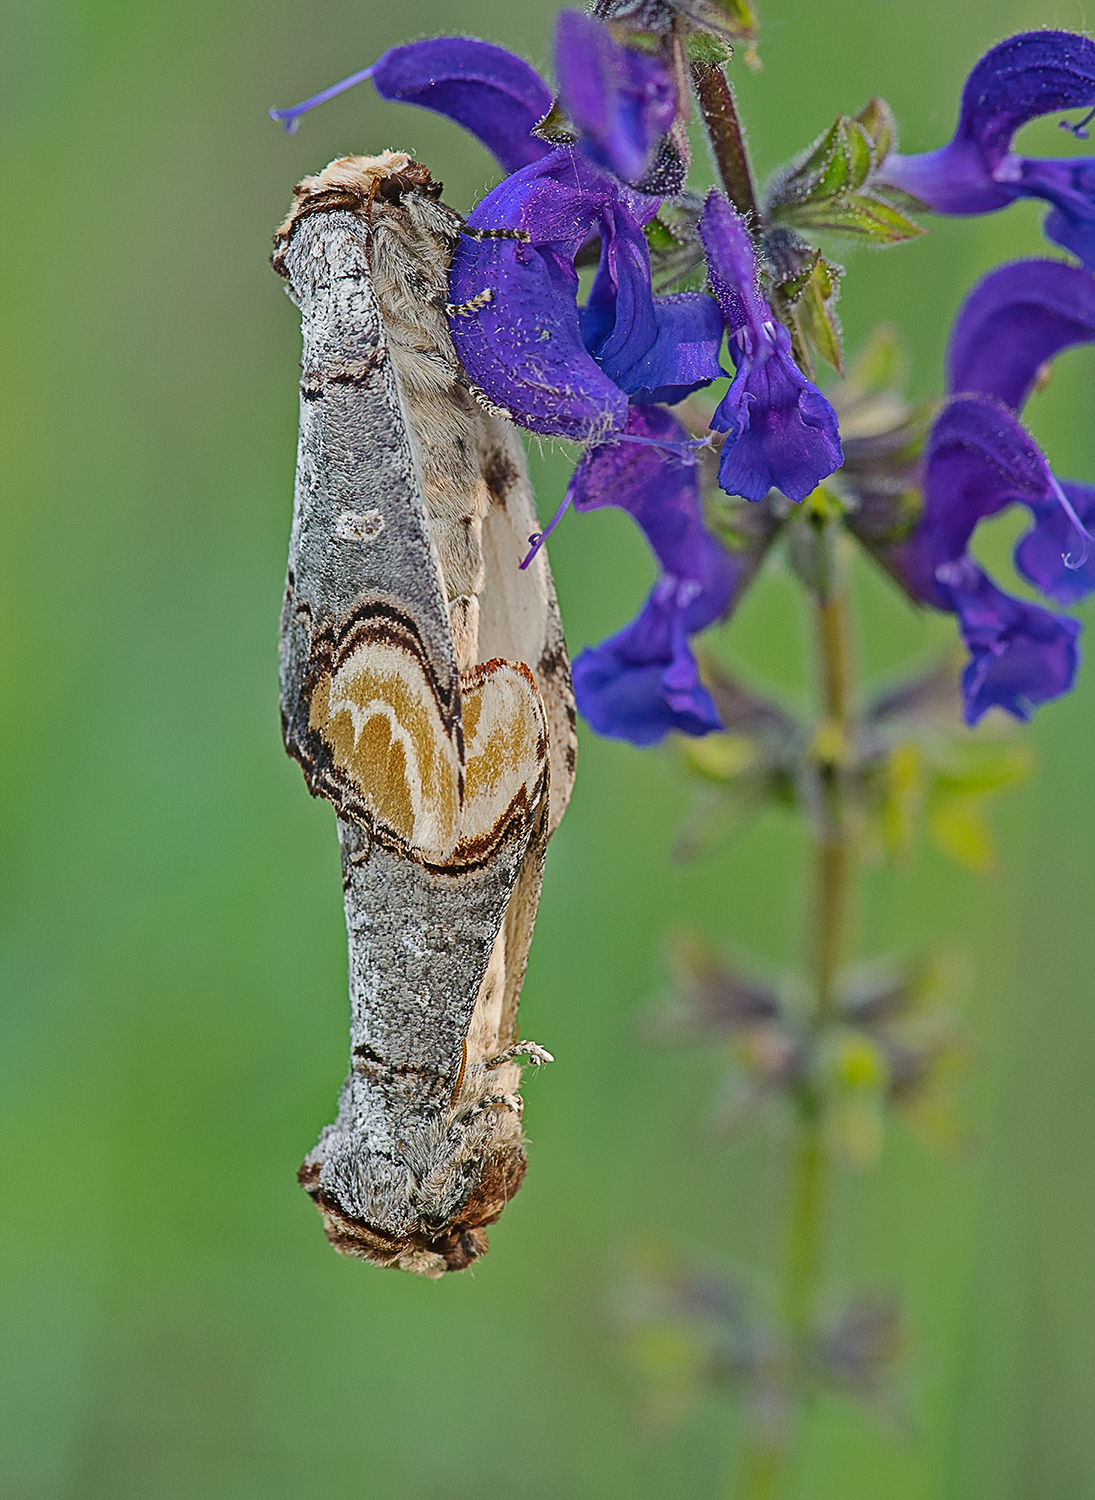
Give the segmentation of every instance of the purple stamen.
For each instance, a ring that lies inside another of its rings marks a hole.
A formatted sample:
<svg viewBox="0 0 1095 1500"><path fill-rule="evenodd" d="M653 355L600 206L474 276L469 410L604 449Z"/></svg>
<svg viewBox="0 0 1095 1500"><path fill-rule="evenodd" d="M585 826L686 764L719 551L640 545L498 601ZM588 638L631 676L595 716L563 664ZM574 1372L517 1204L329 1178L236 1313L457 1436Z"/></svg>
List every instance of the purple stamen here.
<svg viewBox="0 0 1095 1500"><path fill-rule="evenodd" d="M543 531L533 534L529 537L530 549L519 565L520 570L526 569L559 523L570 505L571 499L569 490L549 523Z"/></svg>
<svg viewBox="0 0 1095 1500"><path fill-rule="evenodd" d="M1084 526L1070 501L1052 472L1047 469L1048 479L1053 492L1073 527L1083 540L1081 553L1076 559L1071 552L1061 555L1066 568L1074 572L1084 566L1089 555L1091 543L1095 542L1095 538Z"/></svg>
<svg viewBox="0 0 1095 1500"><path fill-rule="evenodd" d="M293 107L281 110L271 109L269 113L272 119L282 122L287 133L294 134L298 127L300 116L357 84L372 77L377 64L373 64Z"/></svg>
<svg viewBox="0 0 1095 1500"><path fill-rule="evenodd" d="M1074 125L1063 118L1059 123L1059 129L1071 134L1078 140L1085 140L1089 139L1089 133L1085 127L1095 118L1095 107L1083 119Z"/></svg>

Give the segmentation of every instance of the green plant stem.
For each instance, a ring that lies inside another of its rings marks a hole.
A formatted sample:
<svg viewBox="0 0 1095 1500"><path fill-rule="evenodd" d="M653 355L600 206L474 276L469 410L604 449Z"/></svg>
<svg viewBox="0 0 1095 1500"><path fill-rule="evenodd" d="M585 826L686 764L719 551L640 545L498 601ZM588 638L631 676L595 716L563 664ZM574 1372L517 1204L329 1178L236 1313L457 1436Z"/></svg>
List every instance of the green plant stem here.
<svg viewBox="0 0 1095 1500"><path fill-rule="evenodd" d="M842 762L852 731L855 668L848 593L843 584L828 598L814 602L822 708L817 738L817 759L822 795L814 836L810 923L812 1002L807 1024L815 1041L834 1017L838 982L848 943L856 847L848 811ZM782 1266L781 1310L790 1341L784 1375L787 1417L778 1441L769 1432L755 1439L747 1450L735 1500L773 1500L779 1494L795 1444L801 1411L804 1367L816 1325L833 1171L826 1133L824 1102L816 1084L808 1083L799 1091L789 1143Z"/></svg>
<svg viewBox="0 0 1095 1500"><path fill-rule="evenodd" d="M713 63L694 61L691 65L692 78L708 133L719 174L728 197L740 213L750 218L754 225L760 219L749 159L729 82L722 67Z"/></svg>

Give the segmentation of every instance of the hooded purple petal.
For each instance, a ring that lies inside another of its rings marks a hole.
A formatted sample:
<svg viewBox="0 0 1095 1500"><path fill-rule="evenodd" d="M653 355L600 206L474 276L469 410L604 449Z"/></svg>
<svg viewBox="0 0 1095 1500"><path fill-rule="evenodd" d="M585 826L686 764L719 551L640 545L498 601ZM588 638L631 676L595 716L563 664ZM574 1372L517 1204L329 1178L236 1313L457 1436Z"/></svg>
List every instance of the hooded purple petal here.
<svg viewBox="0 0 1095 1500"><path fill-rule="evenodd" d="M549 154L550 146L529 133L552 107L552 92L531 66L505 49L470 37L441 37L390 49L373 64L292 109L270 112L292 133L303 113L369 77L384 100L415 104L446 116L470 131L490 150L508 173Z"/></svg>
<svg viewBox="0 0 1095 1500"><path fill-rule="evenodd" d="M1008 156L1013 135L1024 124L1047 113L1076 108L1089 108L1095 101L1095 44L1086 37L1065 31L1041 30L1014 35L990 50L973 68L964 87L955 139L976 141L990 171Z"/></svg>
<svg viewBox="0 0 1095 1500"><path fill-rule="evenodd" d="M506 179L477 205L455 252L450 283L455 312L450 319L456 348L472 380L523 425L535 431L581 439L600 437L623 426L626 416L626 389L695 388L720 374L710 298L653 299L650 262L642 227L657 209L656 201L633 191L572 148L564 147ZM602 253L591 304L579 314L574 256L593 233L601 237Z"/></svg>
<svg viewBox="0 0 1095 1500"><path fill-rule="evenodd" d="M619 46L605 27L591 17L564 9L556 20L555 65L562 105L581 135L581 148L593 161L631 183L643 178L658 140L673 124L677 102L673 81L660 58Z"/></svg>
<svg viewBox="0 0 1095 1500"><path fill-rule="evenodd" d="M962 304L952 330L947 353L947 382L949 391L984 393L1019 411L1029 395L1041 365L1072 345L1095 341L1095 280L1079 269L1057 261L1034 259L1011 262L990 272L975 285Z"/></svg>
<svg viewBox="0 0 1095 1500"><path fill-rule="evenodd" d="M384 54L374 67L373 82L384 99L415 104L443 115L469 130L490 150L508 173L548 155L552 147L529 133L552 108L552 91L527 62L501 47L471 38L444 37L397 47Z"/></svg>
<svg viewBox="0 0 1095 1500"><path fill-rule="evenodd" d="M1079 537L1075 526L1055 497L1035 510L1035 526L1019 541L1014 554L1017 570L1041 592L1059 604L1072 605L1095 591L1095 548ZM1061 487L1083 526L1091 533L1095 533L1095 487L1071 481L1061 481Z"/></svg>
<svg viewBox="0 0 1095 1500"><path fill-rule="evenodd" d="M626 392L643 400L673 402L724 374L718 359L724 330L718 304L702 293L686 293L655 299L650 295L650 259L645 237L626 213L613 216L614 233L603 239L601 260L587 303L579 315L586 346L608 376Z"/></svg>
<svg viewBox="0 0 1095 1500"><path fill-rule="evenodd" d="M737 375L711 420L712 429L728 433L720 460L719 483L726 492L759 502L773 486L794 501L800 501L843 462L836 412L794 362L788 331L775 321L759 290L756 258L744 221L718 192L709 194L700 226L713 289L727 325Z"/></svg>
<svg viewBox="0 0 1095 1500"><path fill-rule="evenodd" d="M630 409L626 434L641 441L620 441L588 450L575 471L567 494L579 511L615 505L627 510L643 529L664 571L636 620L608 640L581 653L574 663L574 686L579 707L596 731L643 745L655 743L672 730L697 736L722 727L709 695L701 683L687 638L727 612L734 594L752 574L753 561L732 557L704 527L697 473L684 428L664 408L643 406ZM657 444L676 444L676 451Z"/></svg>
<svg viewBox="0 0 1095 1500"><path fill-rule="evenodd" d="M911 155L890 154L875 180L910 193L938 213L961 215L998 211L1019 197L1039 197L1055 205L1044 226L1048 237L1073 251L1089 269L1095 264L1095 166L1089 158L1036 160L1010 154L1012 135L1026 122L1054 111L1095 106L1095 42L1077 34L1050 30L1018 34L990 50L974 67L964 88L958 126L950 144L931 152Z"/></svg>
<svg viewBox="0 0 1095 1500"><path fill-rule="evenodd" d="M758 269L754 247L744 220L721 194L713 189L708 195L699 227L707 257L710 282L731 336L745 332L745 342L756 350L764 347L772 314L760 291Z"/></svg>
<svg viewBox="0 0 1095 1500"><path fill-rule="evenodd" d="M994 705L1025 721L1036 706L1072 689L1079 660L1079 623L1002 593L968 556L943 567L939 584L947 591L951 608L958 614L963 637L972 655L963 675L964 712L967 723L974 725Z"/></svg>
<svg viewBox="0 0 1095 1500"><path fill-rule="evenodd" d="M1049 469L1037 445L1010 411L987 398L959 397L946 404L930 432L924 455L923 510L914 535L894 553L891 564L916 599L947 611L953 607L950 594L939 582L939 569L963 557L978 522L1017 501L1036 511L1055 500Z"/></svg>

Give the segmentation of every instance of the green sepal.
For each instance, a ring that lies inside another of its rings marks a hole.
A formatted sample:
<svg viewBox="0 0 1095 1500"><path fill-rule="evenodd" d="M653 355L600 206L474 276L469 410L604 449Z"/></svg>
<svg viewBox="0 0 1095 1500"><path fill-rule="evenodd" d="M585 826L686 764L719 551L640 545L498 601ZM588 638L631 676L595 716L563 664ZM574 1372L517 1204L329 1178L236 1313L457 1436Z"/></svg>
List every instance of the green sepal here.
<svg viewBox="0 0 1095 1500"><path fill-rule="evenodd" d="M879 166L893 148L896 140L896 126L893 114L886 101L877 96L873 96L855 118L871 142L873 166Z"/></svg>
<svg viewBox="0 0 1095 1500"><path fill-rule="evenodd" d="M925 229L881 197L867 192L814 199L773 212L773 219L817 232L827 232L858 239L865 239L879 245L900 243L925 233Z"/></svg>
<svg viewBox="0 0 1095 1500"><path fill-rule="evenodd" d="M785 227L766 233L764 246L768 269L770 301L776 315L791 332L796 358L806 373L813 377L816 354L838 371L842 372L842 348L840 324L835 309L844 268L823 258L822 254Z"/></svg>
<svg viewBox="0 0 1095 1500"><path fill-rule="evenodd" d="M775 181L768 197L767 212L772 221L884 244L899 243L925 231L884 195L872 189L869 178L891 149L894 139L893 115L884 101L874 97L857 117L842 116Z"/></svg>
<svg viewBox="0 0 1095 1500"><path fill-rule="evenodd" d="M548 113L531 129L530 134L552 145L570 144L577 140L578 133L562 106L560 100L556 96Z"/></svg>
<svg viewBox="0 0 1095 1500"><path fill-rule="evenodd" d="M685 193L674 201L664 201L656 217L646 225L644 232L651 257L653 290L660 295L680 291L700 290L706 284L707 274L703 245L697 230L703 204L695 194Z"/></svg>
<svg viewBox="0 0 1095 1500"><path fill-rule="evenodd" d="M709 32L689 31L684 38L685 55L690 63L700 63L718 66L724 66L732 60L735 51L729 42Z"/></svg>
<svg viewBox="0 0 1095 1500"><path fill-rule="evenodd" d="M759 21L756 10L748 0L671 0L674 11L694 28L727 40L755 44L759 33Z"/></svg>

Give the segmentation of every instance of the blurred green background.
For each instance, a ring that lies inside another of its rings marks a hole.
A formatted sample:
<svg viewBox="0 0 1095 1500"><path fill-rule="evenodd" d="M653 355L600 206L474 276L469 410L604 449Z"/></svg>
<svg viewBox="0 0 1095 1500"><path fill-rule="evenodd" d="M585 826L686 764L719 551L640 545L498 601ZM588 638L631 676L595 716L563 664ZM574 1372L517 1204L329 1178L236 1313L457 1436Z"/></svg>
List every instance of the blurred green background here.
<svg viewBox="0 0 1095 1500"><path fill-rule="evenodd" d="M531 1171L475 1272L434 1284L375 1270L331 1253L293 1171L333 1110L345 1060L344 936L332 811L309 797L278 741L274 655L296 440L298 323L266 258L293 181L341 152L412 148L466 209L495 177L487 154L447 122L354 89L285 136L265 117L417 34L461 30L509 43L546 68L552 8L498 3L194 0L182 7L107 0L9 0L2 17L2 502L0 682L3 693L3 1440L0 1493L18 1500L296 1500L328 1494L434 1500L707 1496L722 1493L735 1431L724 1403L705 1399L664 1434L641 1429L641 1390L620 1343L613 1291L633 1257L653 1245L727 1263L759 1263L770 1241L772 1140L761 1128L712 1144L702 1119L720 1072L713 1054L643 1046L636 1018L663 981L664 934L684 919L766 966L789 962L797 947L801 840L790 821L765 817L714 858L682 868L667 853L689 802L669 757L583 737L577 793L551 853L522 1026L560 1059L527 1089ZM861 914L862 951L874 955L944 942L970 954L977 1069L965 1096L971 1147L941 1160L895 1128L878 1170L842 1181L834 1286L896 1290L909 1312L909 1348L896 1427L834 1400L813 1424L798 1475L802 1500L1076 1500L1095 1495L1095 924L1092 920L1095 681L1089 669L1072 698L1042 710L1032 731L1040 769L998 817L1002 872L984 883L925 854L906 875L869 874ZM911 150L948 138L964 73L988 43L1021 26L1083 26L1083 5L1025 0L767 0L760 75L736 74L761 173L876 91L891 100ZM851 347L885 316L908 334L918 394L937 389L948 321L970 280L1001 258L1043 251L1036 205L984 220L935 223L931 237L888 253L850 255L842 309ZM567 518L551 557L574 650L629 619L652 575L642 542L622 514ZM727 633L727 654L798 693L807 679L794 592L776 570ZM1060 473L1095 479L1091 350L1068 353L1029 416ZM863 572L864 663L873 682L950 634L947 622L919 620ZM533 464L544 513L555 508L569 465L550 451ZM1051 120L1026 132L1047 151L1065 147Z"/></svg>

